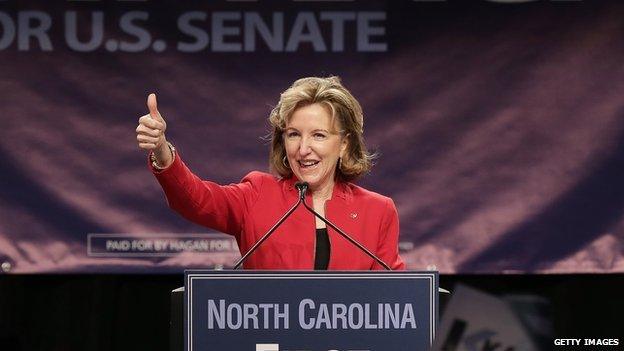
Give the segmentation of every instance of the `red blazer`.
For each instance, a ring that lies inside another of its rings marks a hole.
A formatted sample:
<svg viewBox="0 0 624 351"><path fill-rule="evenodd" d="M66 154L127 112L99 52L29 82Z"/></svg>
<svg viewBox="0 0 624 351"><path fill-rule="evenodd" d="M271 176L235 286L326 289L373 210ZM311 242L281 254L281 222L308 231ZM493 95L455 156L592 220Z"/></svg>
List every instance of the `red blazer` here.
<svg viewBox="0 0 624 351"><path fill-rule="evenodd" d="M241 253L246 252L298 199L298 192L294 187L296 178L280 179L262 172L250 172L240 183L224 186L208 181L203 181L191 172L177 154L173 164L163 171L152 170L164 191L171 208L193 222L235 236ZM399 224L397 211L391 199L349 183L337 183L334 188L332 198L326 201L325 215L333 223L373 252L393 269L405 269L404 264L398 253ZM248 269L280 269L312 270L314 266L315 246L315 218L301 205L245 262L244 267ZM332 229L327 227L330 243L330 257L328 270L367 270L383 268ZM312 205L312 198L308 193L306 200L308 204Z"/></svg>

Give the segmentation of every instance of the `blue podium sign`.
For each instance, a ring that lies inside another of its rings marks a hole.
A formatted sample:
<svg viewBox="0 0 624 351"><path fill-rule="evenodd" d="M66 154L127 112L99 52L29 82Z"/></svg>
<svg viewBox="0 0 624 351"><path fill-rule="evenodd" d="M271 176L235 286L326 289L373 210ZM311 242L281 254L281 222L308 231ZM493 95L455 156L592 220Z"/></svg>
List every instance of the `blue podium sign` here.
<svg viewBox="0 0 624 351"><path fill-rule="evenodd" d="M193 271L185 271L185 351L349 351L428 351L434 340L437 321L438 272L396 272L352 271L348 272L320 271Z"/></svg>

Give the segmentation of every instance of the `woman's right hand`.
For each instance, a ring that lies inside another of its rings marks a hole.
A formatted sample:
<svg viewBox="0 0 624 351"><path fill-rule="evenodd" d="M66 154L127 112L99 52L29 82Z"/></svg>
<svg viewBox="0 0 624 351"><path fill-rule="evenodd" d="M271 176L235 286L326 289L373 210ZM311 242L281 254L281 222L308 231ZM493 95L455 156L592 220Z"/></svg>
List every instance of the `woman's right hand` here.
<svg viewBox="0 0 624 351"><path fill-rule="evenodd" d="M153 152L156 159L157 164L162 168L168 167L173 161L173 156L165 137L165 133L167 125L157 108L157 102L156 95L153 93L148 95L147 102L149 113L139 118L139 123L136 129L137 136L137 140L139 148Z"/></svg>

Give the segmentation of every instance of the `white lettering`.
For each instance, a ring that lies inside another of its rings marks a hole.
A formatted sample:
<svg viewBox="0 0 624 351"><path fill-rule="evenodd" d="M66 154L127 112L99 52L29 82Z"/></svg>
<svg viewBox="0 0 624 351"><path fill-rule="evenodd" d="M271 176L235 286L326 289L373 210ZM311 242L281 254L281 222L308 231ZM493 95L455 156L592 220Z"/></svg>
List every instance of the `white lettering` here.
<svg viewBox="0 0 624 351"><path fill-rule="evenodd" d="M14 40L16 32L15 25L13 21L6 13L0 12L0 23L2 35L0 38L0 51L10 46Z"/></svg>
<svg viewBox="0 0 624 351"><path fill-rule="evenodd" d="M50 15L40 11L23 11L18 13L18 50L22 51L26 51L30 49L30 41L31 37L37 40L41 49L44 51L51 51L53 47L47 32L50 29L52 21ZM34 22L31 28L31 20Z"/></svg>
<svg viewBox="0 0 624 351"><path fill-rule="evenodd" d="M331 22L332 30L332 34L331 47L333 52L344 52L344 39L345 25L344 27L346 21L355 20L355 13L351 12L322 12L320 16L320 20L327 20Z"/></svg>
<svg viewBox="0 0 624 351"><path fill-rule="evenodd" d="M385 27L383 22L386 18L386 12L343 12L329 11L316 13L308 11L298 12L289 31L285 28L284 12L274 12L269 16L262 16L257 12L231 12L225 11L208 13L195 11L182 14L178 19L178 28L182 34L192 37L192 41L181 41L177 43L177 50L184 52L196 52L207 49L210 43L210 50L214 52L252 52L258 49L258 38L271 52L294 52L300 49L301 44L309 43L315 52L328 52L327 42L332 52L342 52L346 50L345 34L348 25L353 26L356 34L353 46L356 50L369 52L382 51L387 51L387 44L382 40L385 33ZM319 21L329 22L330 30L329 36L325 38L321 29ZM208 25L209 29L200 27Z"/></svg>
<svg viewBox="0 0 624 351"><path fill-rule="evenodd" d="M403 309L403 314L401 322L401 329L405 329L408 323L410 324L410 328L413 329L417 329L414 313L412 306L412 304L406 304L404 310Z"/></svg>
<svg viewBox="0 0 624 351"><path fill-rule="evenodd" d="M120 41L119 46L120 50L126 52L139 52L149 48L151 41L151 34L145 29L136 25L134 21L139 20L146 21L149 17L149 13L142 11L131 11L121 16L119 23L120 23L120 28L126 33L138 39L134 42Z"/></svg>
<svg viewBox="0 0 624 351"><path fill-rule="evenodd" d="M297 16L290 36L286 46L285 51L289 52L293 52L297 50L301 42L308 42L312 43L314 50L318 52L322 52L326 51L326 46L324 42L317 22L312 12L300 12Z"/></svg>
<svg viewBox="0 0 624 351"><path fill-rule="evenodd" d="M240 305L236 304L232 303L234 304L229 304L227 308L227 325L229 329L239 329L241 326L243 322L242 313L242 309Z"/></svg>
<svg viewBox="0 0 624 351"><path fill-rule="evenodd" d="M283 27L284 23L284 18L283 13L279 12L273 13L272 20L272 31L270 31L266 23L262 19L258 13L254 12L250 13L246 13L244 19L244 50L247 52L256 51L256 34L257 32L271 51L283 51L284 33Z"/></svg>
<svg viewBox="0 0 624 351"><path fill-rule="evenodd" d="M415 316L412 304L396 304L381 303L374 305L368 304L352 303L348 305L336 303L328 304L324 303L316 304L310 299L303 299L299 305L299 324L302 328L307 330L312 329L416 329L417 327ZM376 314L372 313L376 305Z"/></svg>
<svg viewBox="0 0 624 351"><path fill-rule="evenodd" d="M328 309L327 304L321 304L319 307L319 311L317 317L315 327L316 329L320 329L323 328L323 324L325 329L332 329L332 326L330 318Z"/></svg>
<svg viewBox="0 0 624 351"><path fill-rule="evenodd" d="M334 328L338 330L338 321L340 321L340 325L341 325L340 329L346 329L348 328L347 319L347 309L346 305L342 304L332 304L332 323Z"/></svg>
<svg viewBox="0 0 624 351"><path fill-rule="evenodd" d="M130 250L131 246L131 244L129 240L120 240L122 241L114 240L106 240L106 250L109 251L126 251Z"/></svg>
<svg viewBox="0 0 624 351"><path fill-rule="evenodd" d="M386 327L390 327L390 324L392 324L392 328L398 329L399 327L399 304L394 304L393 308L390 307L390 304L386 304L384 311L384 323Z"/></svg>
<svg viewBox="0 0 624 351"><path fill-rule="evenodd" d="M208 329L215 329L214 323L215 325L215 321L219 329L225 329L225 301L220 299L218 308L211 298L208 302Z"/></svg>
<svg viewBox="0 0 624 351"><path fill-rule="evenodd" d="M364 312L361 304L355 303L354 303L349 306L348 311L348 317L349 327L352 329L360 329L362 326L364 322ZM356 323L356 319L357 317L357 321Z"/></svg>
<svg viewBox="0 0 624 351"><path fill-rule="evenodd" d="M315 322L314 318L310 318L306 322L305 315L305 310L307 306L310 309L314 309L315 305L313 301L309 299L305 299L300 302L299 307L299 323L302 328L308 330L313 328L315 324Z"/></svg>
<svg viewBox="0 0 624 351"><path fill-rule="evenodd" d="M258 306L254 304L245 304L243 305L244 311L244 317L245 315L243 328L246 329L250 329L249 325L250 321L253 325L253 329L258 329Z"/></svg>
<svg viewBox="0 0 624 351"><path fill-rule="evenodd" d="M212 50L215 52L238 52L242 51L242 45L239 43L227 43L223 40L225 36L236 36L240 35L240 28L236 26L225 26L225 21L240 20L241 14L237 12L217 12L213 14L212 23Z"/></svg>
<svg viewBox="0 0 624 351"><path fill-rule="evenodd" d="M360 12L357 17L357 50L364 52L383 52L387 51L387 43L371 43L371 37L385 35L385 26L374 26L370 23L373 21L380 21L386 19L386 12Z"/></svg>
<svg viewBox="0 0 624 351"><path fill-rule="evenodd" d="M581 339L571 339L559 338L561 339L556 339L554 340L554 344L558 346L576 346L580 345Z"/></svg>
<svg viewBox="0 0 624 351"><path fill-rule="evenodd" d="M184 42L180 42L176 45L178 50L184 52L197 52L205 49L209 43L209 36L205 31L192 25L191 22L197 20L205 21L207 16L205 12L194 11L192 12L188 12L180 16L178 20L178 28L182 33L194 38L196 40L190 43Z"/></svg>
<svg viewBox="0 0 624 351"><path fill-rule="evenodd" d="M67 45L73 50L81 52L88 52L96 50L102 43L104 35L103 30L103 23L104 15L102 11L96 11L91 13L91 38L85 42L81 42L78 37L77 30L77 13L74 11L68 11L65 15L65 40Z"/></svg>
<svg viewBox="0 0 624 351"><path fill-rule="evenodd" d="M289 304L283 304L283 306L284 310L280 312L278 303L274 305L275 310L274 315L274 328L276 329L280 329L280 319L282 320L284 329L289 329Z"/></svg>

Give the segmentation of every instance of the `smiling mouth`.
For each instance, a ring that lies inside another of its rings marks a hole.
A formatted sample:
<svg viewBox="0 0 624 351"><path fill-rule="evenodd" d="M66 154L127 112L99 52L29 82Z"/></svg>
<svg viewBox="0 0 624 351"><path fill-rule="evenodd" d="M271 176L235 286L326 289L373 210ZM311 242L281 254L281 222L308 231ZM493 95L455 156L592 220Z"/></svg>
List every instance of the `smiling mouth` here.
<svg viewBox="0 0 624 351"><path fill-rule="evenodd" d="M303 161L301 160L298 162L301 168L304 169L312 168L317 165L320 161L316 160L307 160Z"/></svg>

